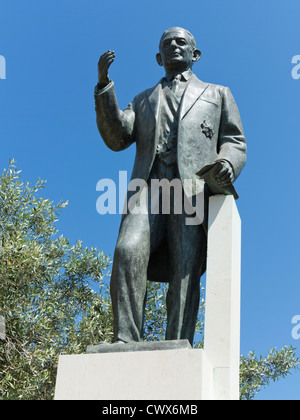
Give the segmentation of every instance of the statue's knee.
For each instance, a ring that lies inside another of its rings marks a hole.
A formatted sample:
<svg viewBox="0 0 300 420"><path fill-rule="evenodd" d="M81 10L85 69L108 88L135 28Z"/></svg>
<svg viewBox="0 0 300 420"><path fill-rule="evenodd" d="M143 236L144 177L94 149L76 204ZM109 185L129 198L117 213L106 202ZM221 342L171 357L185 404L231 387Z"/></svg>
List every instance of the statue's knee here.
<svg viewBox="0 0 300 420"><path fill-rule="evenodd" d="M124 261L131 261L134 257L136 260L141 253L143 248L142 243L141 241L136 238L131 238L130 240L122 241L118 242L115 252L115 258L121 259Z"/></svg>

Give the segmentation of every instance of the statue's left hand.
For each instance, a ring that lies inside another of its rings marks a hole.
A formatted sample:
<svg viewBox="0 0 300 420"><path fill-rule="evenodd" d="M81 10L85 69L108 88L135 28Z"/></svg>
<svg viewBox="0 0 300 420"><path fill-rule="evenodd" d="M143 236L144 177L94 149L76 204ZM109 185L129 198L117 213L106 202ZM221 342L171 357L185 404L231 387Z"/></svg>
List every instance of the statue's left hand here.
<svg viewBox="0 0 300 420"><path fill-rule="evenodd" d="M233 182L234 178L234 174L233 169L230 163L224 160L225 161L219 161L222 163L222 167L220 169L218 173L216 173L215 178L218 183L221 187L226 187L230 185Z"/></svg>

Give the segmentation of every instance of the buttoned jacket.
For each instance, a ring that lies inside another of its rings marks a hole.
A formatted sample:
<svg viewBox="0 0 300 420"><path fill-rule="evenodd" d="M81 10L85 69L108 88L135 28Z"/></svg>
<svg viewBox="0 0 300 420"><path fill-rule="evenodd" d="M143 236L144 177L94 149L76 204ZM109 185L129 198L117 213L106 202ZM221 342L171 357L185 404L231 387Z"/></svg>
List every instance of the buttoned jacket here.
<svg viewBox="0 0 300 420"><path fill-rule="evenodd" d="M238 108L229 88L202 82L196 76L192 75L183 94L179 110L177 146L177 161L180 177L185 188L184 180L198 179L197 173L205 166L224 159L232 165L235 180L245 165L247 152L246 143ZM162 79L159 83L136 96L124 111L120 111L117 100L113 81L104 88L95 90L96 114L99 131L106 145L113 151L120 151L125 149L135 142L136 146L136 155L132 175L132 180L137 178L148 181L156 154L160 124L160 103L162 96ZM167 246L164 241L159 248L151 256L148 267L148 279L155 281L171 281ZM208 200L205 199L203 223L204 231L207 227L207 210ZM188 197L193 196L193 191L185 191ZM129 192L127 196L128 201L133 193ZM202 268L202 274L205 270L205 263ZM127 216L123 215L122 224Z"/></svg>
<svg viewBox="0 0 300 420"><path fill-rule="evenodd" d="M231 165L234 172L234 180L238 177L246 161L247 151L244 133L238 108L229 88L202 82L193 74L187 83L187 86L183 94L179 110L177 148L177 163L181 180L197 178L196 174L206 165L213 163L218 160L227 160ZM160 103L162 92L162 79L155 86L137 95L124 111L120 111L117 100L113 81L104 88L95 90L95 98L98 129L106 145L113 151L120 151L125 149L135 142L136 146L136 155L131 179L137 178L148 181L155 157L158 140Z"/></svg>

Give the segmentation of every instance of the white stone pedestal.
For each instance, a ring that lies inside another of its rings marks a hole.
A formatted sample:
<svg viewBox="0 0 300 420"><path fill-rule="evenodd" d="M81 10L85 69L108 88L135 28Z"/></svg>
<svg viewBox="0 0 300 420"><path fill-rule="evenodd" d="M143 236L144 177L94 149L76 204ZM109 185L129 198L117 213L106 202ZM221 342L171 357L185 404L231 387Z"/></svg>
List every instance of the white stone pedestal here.
<svg viewBox="0 0 300 420"><path fill-rule="evenodd" d="M56 400L135 400L202 400L209 399L212 385L212 370L203 351L199 350L181 350L168 350L146 351L116 353L90 354L67 356L60 356L55 396Z"/></svg>
<svg viewBox="0 0 300 420"><path fill-rule="evenodd" d="M240 257L241 223L233 196L218 195L210 198L206 292L204 351L182 346L176 347L170 342L171 349L163 349L168 342L158 344L156 349L145 347L141 352L131 348L127 352L119 349L115 352L105 351L101 353L60 356L59 361L55 395L55 399L123 400L239 400L240 326Z"/></svg>
<svg viewBox="0 0 300 420"><path fill-rule="evenodd" d="M241 265L241 222L235 202L232 196L217 195L210 198L209 207L209 224L206 287L204 350L213 368L213 400L239 400L240 335L240 303L241 283L240 279Z"/></svg>

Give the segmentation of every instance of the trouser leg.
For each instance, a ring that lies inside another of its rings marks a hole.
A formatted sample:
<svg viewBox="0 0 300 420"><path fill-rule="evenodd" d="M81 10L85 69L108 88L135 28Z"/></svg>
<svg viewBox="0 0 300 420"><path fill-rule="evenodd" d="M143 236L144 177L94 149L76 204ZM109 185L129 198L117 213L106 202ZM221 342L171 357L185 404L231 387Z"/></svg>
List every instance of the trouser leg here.
<svg viewBox="0 0 300 420"><path fill-rule="evenodd" d="M115 251L113 265L111 280L111 294L114 317L114 341L120 340L126 342L130 342L141 341L143 328L144 308L147 286L147 270L151 251L161 240L164 234L164 223L162 215L151 215L149 211L149 214L128 214L122 224Z"/></svg>
<svg viewBox="0 0 300 420"><path fill-rule="evenodd" d="M172 215L169 220L167 229L170 255L170 265L172 272L167 298L167 309L168 315L167 324L166 339L187 339L193 344L194 335L199 307L200 293L200 279L206 258L206 246L207 240L205 231L201 225L187 226L185 222L186 218L184 213L181 215Z"/></svg>

